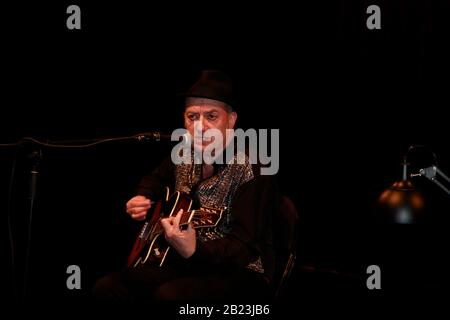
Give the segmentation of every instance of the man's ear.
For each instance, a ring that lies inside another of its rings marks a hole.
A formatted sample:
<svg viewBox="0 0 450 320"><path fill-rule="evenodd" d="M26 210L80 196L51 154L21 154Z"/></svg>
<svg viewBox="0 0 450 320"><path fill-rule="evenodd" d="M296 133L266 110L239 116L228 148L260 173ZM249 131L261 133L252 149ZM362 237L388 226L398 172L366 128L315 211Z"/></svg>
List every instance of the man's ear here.
<svg viewBox="0 0 450 320"><path fill-rule="evenodd" d="M233 111L234 112L229 113L228 116L228 129L233 129L235 127L235 123L236 123L238 117L237 113Z"/></svg>

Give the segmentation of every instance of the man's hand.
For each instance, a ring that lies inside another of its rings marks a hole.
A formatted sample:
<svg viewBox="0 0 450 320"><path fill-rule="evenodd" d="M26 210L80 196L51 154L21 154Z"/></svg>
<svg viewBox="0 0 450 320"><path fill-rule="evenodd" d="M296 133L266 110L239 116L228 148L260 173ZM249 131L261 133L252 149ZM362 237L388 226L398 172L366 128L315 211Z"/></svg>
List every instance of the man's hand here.
<svg viewBox="0 0 450 320"><path fill-rule="evenodd" d="M176 216L172 216L167 218L161 219L161 224L164 229L166 239L171 246L184 258L189 258L194 254L196 246L196 233L194 228L189 224L187 230L181 230L179 224L183 213L183 209L180 209Z"/></svg>
<svg viewBox="0 0 450 320"><path fill-rule="evenodd" d="M151 207L151 203L150 199L147 199L146 197L138 195L129 200L126 205L126 212L134 219L140 221L145 220L148 211Z"/></svg>

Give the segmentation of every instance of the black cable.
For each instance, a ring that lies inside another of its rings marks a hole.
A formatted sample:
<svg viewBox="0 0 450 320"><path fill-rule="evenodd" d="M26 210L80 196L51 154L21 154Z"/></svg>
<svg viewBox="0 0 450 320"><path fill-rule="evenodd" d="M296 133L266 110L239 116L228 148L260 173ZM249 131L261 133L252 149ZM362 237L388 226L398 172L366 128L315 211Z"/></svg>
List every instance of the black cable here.
<svg viewBox="0 0 450 320"><path fill-rule="evenodd" d="M32 163L30 175L29 192L29 203L27 239L25 260L24 281L24 297L27 297L28 293L29 284L29 273L31 262L32 227L34 204L36 196L39 163L42 158L42 154L40 150L36 150L29 154L29 158Z"/></svg>
<svg viewBox="0 0 450 320"><path fill-rule="evenodd" d="M76 145L68 145L55 143L51 143L43 142L33 138L29 137L25 137L20 140L25 141L30 141L42 146L54 148L85 148L97 145L103 143L107 142L120 141L135 139L139 138L139 134L134 136L121 137L113 138L101 139L91 143Z"/></svg>
<svg viewBox="0 0 450 320"><path fill-rule="evenodd" d="M35 195L35 189L37 176L38 172L33 168L31 172L32 176L31 179L31 183L30 187L31 191L29 208L28 223L27 240L25 261L24 282L24 297L26 297L28 292L28 284L30 264L31 258L30 260L31 246L32 224L33 211L34 207Z"/></svg>
<svg viewBox="0 0 450 320"><path fill-rule="evenodd" d="M14 296L16 298L18 297L17 286L16 272L15 257L15 250L13 234L12 225L12 206L13 192L15 176L16 167L17 159L17 151L12 164L10 177L8 194L7 207L7 218L8 230L10 246L11 253L12 281Z"/></svg>
<svg viewBox="0 0 450 320"><path fill-rule="evenodd" d="M152 140L159 141L162 139L171 139L171 135L169 134L158 132L149 132L145 133L142 133L131 136L100 139L79 140L59 141L54 142L50 141L44 142L31 137L25 137L21 138L19 142L14 143L0 144L0 147L6 147L19 146L25 142L32 142L38 145L53 148L85 148L97 145L102 143L118 141L134 140L141 141L148 141Z"/></svg>
<svg viewBox="0 0 450 320"><path fill-rule="evenodd" d="M14 147L19 145L19 143L8 143L4 144L0 144L0 147Z"/></svg>

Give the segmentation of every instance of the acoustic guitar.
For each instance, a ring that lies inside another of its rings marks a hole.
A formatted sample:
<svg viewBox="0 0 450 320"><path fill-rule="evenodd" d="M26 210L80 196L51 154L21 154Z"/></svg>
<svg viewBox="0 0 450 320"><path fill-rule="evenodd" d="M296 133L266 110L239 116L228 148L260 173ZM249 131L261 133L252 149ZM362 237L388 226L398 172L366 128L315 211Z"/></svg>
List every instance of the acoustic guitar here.
<svg viewBox="0 0 450 320"><path fill-rule="evenodd" d="M208 229L214 230L222 218L224 209L219 209L206 207L202 207L196 210L191 210L193 202L192 198L185 193L177 191L171 194L169 188L166 187L165 197L161 200L155 203L147 214L147 218L141 227L132 249L128 257L127 266L130 268L136 268L139 264L152 263L162 266L169 251L170 246L165 239L164 234L164 230L160 223L161 219L176 215L180 209L184 209L180 222L181 229L191 223L194 228L202 228L204 232L208 232Z"/></svg>

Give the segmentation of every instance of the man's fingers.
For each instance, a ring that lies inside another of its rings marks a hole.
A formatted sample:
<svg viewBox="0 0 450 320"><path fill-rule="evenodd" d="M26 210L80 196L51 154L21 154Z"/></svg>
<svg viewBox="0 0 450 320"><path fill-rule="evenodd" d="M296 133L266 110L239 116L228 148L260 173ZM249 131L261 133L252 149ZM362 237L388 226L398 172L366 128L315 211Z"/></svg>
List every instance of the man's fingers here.
<svg viewBox="0 0 450 320"><path fill-rule="evenodd" d="M186 231L188 234L194 234L194 236L196 232L192 224L193 223L189 223L187 228Z"/></svg>
<svg viewBox="0 0 450 320"><path fill-rule="evenodd" d="M165 218L160 220L160 223L163 228L165 231L165 233L169 232L171 230L172 226L172 219L170 216L169 218Z"/></svg>
<svg viewBox="0 0 450 320"><path fill-rule="evenodd" d="M144 201L131 201L126 204L126 208L128 209L142 207L149 208L151 207L151 203L148 199Z"/></svg>
<svg viewBox="0 0 450 320"><path fill-rule="evenodd" d="M146 214L148 210L149 209L143 208L134 208L127 210L128 213L133 215L133 214L135 215Z"/></svg>
<svg viewBox="0 0 450 320"><path fill-rule="evenodd" d="M142 213L144 214L131 214L131 217L136 220L141 221L145 219L146 215L146 213Z"/></svg>
<svg viewBox="0 0 450 320"><path fill-rule="evenodd" d="M180 209L175 217L174 216L173 223L173 228L176 230L180 229L179 228L180 221L183 213L183 209Z"/></svg>
<svg viewBox="0 0 450 320"><path fill-rule="evenodd" d="M148 209L152 206L150 205L127 205L127 209L129 210L130 209L139 208L143 208Z"/></svg>
<svg viewBox="0 0 450 320"><path fill-rule="evenodd" d="M184 209L180 209L177 214L176 216L171 216L160 220L161 225L165 231L165 235L170 237L174 234L180 232L179 225L180 220Z"/></svg>
<svg viewBox="0 0 450 320"><path fill-rule="evenodd" d="M148 199L144 196L138 195L129 200L126 204L125 209L126 207L126 212L134 219L140 221L145 220L148 211L151 207L153 203L150 199Z"/></svg>

